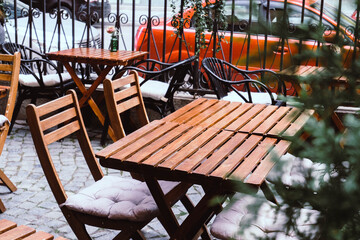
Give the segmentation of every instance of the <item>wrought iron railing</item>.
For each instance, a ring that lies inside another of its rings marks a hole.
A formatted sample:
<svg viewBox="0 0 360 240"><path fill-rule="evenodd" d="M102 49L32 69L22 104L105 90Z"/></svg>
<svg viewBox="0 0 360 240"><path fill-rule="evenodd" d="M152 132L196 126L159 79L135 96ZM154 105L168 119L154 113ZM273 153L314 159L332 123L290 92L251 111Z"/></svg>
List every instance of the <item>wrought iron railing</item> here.
<svg viewBox="0 0 360 240"><path fill-rule="evenodd" d="M345 3L341 0L332 0L337 7L330 7L325 0L319 0L310 6L310 0L279 0L275 1L265 0L228 0L226 7L227 26L215 26L212 33L206 33L206 47L200 51L198 64L201 65L201 59L208 56L221 58L245 69L263 68L272 69L278 71L295 64L312 65L322 65L318 56L310 57L299 62L295 56L305 51L311 51L315 52L321 47L328 46L342 54L344 67L348 67L358 56L357 44L359 37L359 13L355 11L352 19L342 13ZM13 4L13 9L5 4L6 13L8 20L5 26L7 41L25 44L44 53L64 48L83 47L107 48L109 44L109 36L106 32L106 26L115 25L119 30L119 45L121 49L136 50L144 50L149 52L149 57L166 62L175 62L195 54L196 50L194 41L195 32L192 18L185 18L184 28L179 29L180 34L175 34L171 19L170 2L163 0L160 5L152 0L148 0L140 5L138 0L132 0L128 3L118 0L99 0L97 11L93 6L93 2L85 1L80 5L81 1L75 0L59 0L53 10L48 8L51 1L42 0L38 1L28 0L28 6L17 0L3 0ZM199 75L187 85L187 91L203 94L208 92L206 81ZM323 31L324 44L314 39L312 34L321 27ZM39 9L49 9L48 14L43 14ZM178 9L185 17L186 9ZM179 0L177 6L183 6L183 0ZM219 42L219 35L226 37ZM37 1L40 5L34 6ZM110 12L108 6L112 6Z"/></svg>

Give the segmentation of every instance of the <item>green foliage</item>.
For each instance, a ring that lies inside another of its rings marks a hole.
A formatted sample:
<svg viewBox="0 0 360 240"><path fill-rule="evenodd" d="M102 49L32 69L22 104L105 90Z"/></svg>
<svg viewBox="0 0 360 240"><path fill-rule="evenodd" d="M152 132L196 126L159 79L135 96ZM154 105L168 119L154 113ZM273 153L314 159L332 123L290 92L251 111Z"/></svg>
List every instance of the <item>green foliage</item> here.
<svg viewBox="0 0 360 240"><path fill-rule="evenodd" d="M359 113L342 116L342 121L346 129L343 133L333 123L333 113L340 106L350 104L359 107L360 103L359 86L357 82L360 75L360 60L356 60L350 67L346 68L342 65L344 55L338 50L343 47L344 41L340 31L333 44L325 44L324 38L324 30L321 25L316 29L310 29L308 24L304 24L301 28L301 32L307 32L306 37L317 40L322 47L315 51L304 51L295 57L299 63L310 57L317 58L320 65L325 66L325 70L319 74L299 78L301 83L309 88L304 88L298 98L292 99L298 107L309 109L316 109L317 119L313 118L308 122L304 129L310 137L306 141L298 136L289 139L292 143L291 153L297 157L310 159L316 164L322 166L322 172L302 172L306 181L306 185L285 186L280 180L276 182L274 188L282 200L279 206L286 214L288 218L284 231L296 233L298 239L324 239L329 240L352 239L359 239L360 233L360 124ZM316 236L310 237L296 225L296 221L299 217L300 208L305 208L318 211L320 215L317 219L315 226L318 230ZM340 90L331 88L333 79L340 76L348 79L348 87ZM283 38L288 40L287 31L283 31ZM274 237L266 239L277 239Z"/></svg>
<svg viewBox="0 0 360 240"><path fill-rule="evenodd" d="M182 0L183 2L184 8L179 10L179 12L176 12L176 4L175 0L172 0L170 5L173 13L172 26L176 28L176 33L181 40L184 27L185 28L189 28L191 24L195 28L196 50L196 54L198 55L201 48L206 48L205 32L214 32L214 27L222 26L226 25L226 21L224 11L224 1L222 0L208 1L210 0ZM220 42L224 37L223 33L218 36L218 40L217 44L219 50L220 48ZM193 11L192 20L190 13L192 9Z"/></svg>

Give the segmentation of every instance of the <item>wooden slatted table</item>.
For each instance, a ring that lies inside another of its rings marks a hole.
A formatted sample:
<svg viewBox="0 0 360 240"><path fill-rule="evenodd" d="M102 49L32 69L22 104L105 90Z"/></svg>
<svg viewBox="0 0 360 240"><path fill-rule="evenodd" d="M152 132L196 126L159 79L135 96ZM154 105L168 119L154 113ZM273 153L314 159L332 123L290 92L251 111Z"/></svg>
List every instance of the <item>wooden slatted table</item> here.
<svg viewBox="0 0 360 240"><path fill-rule="evenodd" d="M0 239L3 240L18 240L22 239L23 240L50 240L54 239L54 235L41 231L37 231L34 229L30 227L25 225L17 226L17 224L11 221L5 219L1 219L0 222ZM68 240L62 237L59 237L54 240Z"/></svg>
<svg viewBox="0 0 360 240"><path fill-rule="evenodd" d="M142 59L149 53L142 51L134 51L120 50L116 52L112 52L106 49L86 48L77 48L73 49L70 49L47 53L47 57L52 60L60 61L65 67L71 76L77 86L83 95L79 102L80 108L87 102L103 126L105 122L105 117L91 96L96 89L103 81L112 68L116 66L123 66L130 65L133 61ZM90 88L87 89L77 75L74 68L70 65L73 63L83 63L91 65L98 75L97 79L91 84ZM108 134L115 142L115 136L111 127L109 127Z"/></svg>
<svg viewBox="0 0 360 240"><path fill-rule="evenodd" d="M200 126L206 128L210 127L215 128L264 136L274 137L293 136L301 131L304 125L314 113L314 110L300 110L296 108L290 107L259 104L233 102L225 101L221 101L214 99L199 98L164 118L163 121L174 122L194 126Z"/></svg>
<svg viewBox="0 0 360 240"><path fill-rule="evenodd" d="M290 82L295 89L298 96L303 89L306 89L311 95L311 90L309 86L305 85L304 84L302 88L299 78L305 78L313 75L317 76L327 69L325 67L311 66L299 65L301 66L295 66L289 67L277 73L284 81ZM345 76L337 76L332 79L330 84L329 89L340 89L349 87L348 80ZM345 129L344 125L339 117L335 111L331 116L333 122L337 127L340 131L344 131ZM360 80L358 80L356 84L360 84Z"/></svg>
<svg viewBox="0 0 360 240"><path fill-rule="evenodd" d="M233 103L219 100L197 99L163 119L154 121L110 145L96 154L102 166L115 169L138 173L143 175L166 223L165 227L172 239L196 239L199 234L204 223L218 210L218 206L211 206L210 202L215 196L221 199L239 189L235 187L240 183L244 183L256 192L260 186L268 197L265 179L275 163L274 155L281 156L286 153L290 146L290 142L282 138L285 134L293 136L300 130L313 112L312 110L304 111L288 107L281 107L258 104L249 104ZM164 195L157 181L162 180L178 181L201 185L205 191L204 196L180 226L171 210L167 200L171 196Z"/></svg>

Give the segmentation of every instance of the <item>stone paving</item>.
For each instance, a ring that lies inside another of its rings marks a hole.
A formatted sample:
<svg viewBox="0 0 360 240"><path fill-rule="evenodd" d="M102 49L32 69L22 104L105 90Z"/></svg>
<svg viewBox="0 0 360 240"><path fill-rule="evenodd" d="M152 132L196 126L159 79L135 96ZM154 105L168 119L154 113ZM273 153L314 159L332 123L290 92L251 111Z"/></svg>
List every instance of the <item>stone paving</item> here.
<svg viewBox="0 0 360 240"><path fill-rule="evenodd" d="M0 186L0 197L7 209L4 213L0 214L0 218L8 219L15 222L19 225L24 224L52 234L56 237L61 236L71 239L76 239L59 208L45 178L34 147L29 129L24 120L21 124L15 124L13 130L12 134L8 136L4 149L0 157L0 167L11 180L18 188L16 192L12 193L4 186ZM68 137L62 141L53 143L50 147L50 151L62 177L61 178L67 192L73 193L93 182L90 174L84 162L76 140L74 138ZM156 218L147 226L143 228L143 232L148 239L168 239L166 232ZM112 239L116 234L116 232L104 229L89 227L88 230L93 239ZM88 133L95 153L104 147L100 143L101 131L94 129L88 129ZM200 187L196 186L189 190L188 195L194 202L198 201L203 193ZM182 218L186 214L183 207L180 203L174 206L175 212L180 222ZM104 174L113 175L119 175L129 179L129 174L125 172L121 172L114 170L104 169Z"/></svg>

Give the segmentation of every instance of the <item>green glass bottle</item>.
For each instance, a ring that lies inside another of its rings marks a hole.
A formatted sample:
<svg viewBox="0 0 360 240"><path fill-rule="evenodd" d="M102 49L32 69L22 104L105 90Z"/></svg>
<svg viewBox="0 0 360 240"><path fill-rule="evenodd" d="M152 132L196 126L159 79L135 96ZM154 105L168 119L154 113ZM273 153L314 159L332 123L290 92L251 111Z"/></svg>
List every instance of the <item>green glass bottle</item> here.
<svg viewBox="0 0 360 240"><path fill-rule="evenodd" d="M115 52L118 51L118 39L116 35L112 35L110 45L110 50L111 52Z"/></svg>

